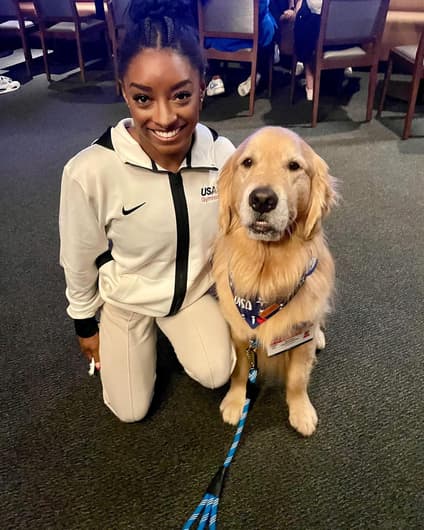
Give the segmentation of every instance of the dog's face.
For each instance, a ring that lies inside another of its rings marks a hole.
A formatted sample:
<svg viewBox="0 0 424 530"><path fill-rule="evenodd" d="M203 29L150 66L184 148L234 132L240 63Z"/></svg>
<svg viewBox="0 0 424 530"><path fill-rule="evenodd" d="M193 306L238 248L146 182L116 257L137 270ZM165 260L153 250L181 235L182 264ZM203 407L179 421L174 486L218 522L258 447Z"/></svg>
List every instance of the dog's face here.
<svg viewBox="0 0 424 530"><path fill-rule="evenodd" d="M335 199L335 194L332 177L328 175L328 168L324 161L297 135L291 131L278 127L264 127L253 134L243 142L223 167L219 181L220 219L221 230L226 233L238 226L244 227L250 238L269 242L281 240L286 234L299 233L307 240L319 226L322 216L327 213Z"/></svg>

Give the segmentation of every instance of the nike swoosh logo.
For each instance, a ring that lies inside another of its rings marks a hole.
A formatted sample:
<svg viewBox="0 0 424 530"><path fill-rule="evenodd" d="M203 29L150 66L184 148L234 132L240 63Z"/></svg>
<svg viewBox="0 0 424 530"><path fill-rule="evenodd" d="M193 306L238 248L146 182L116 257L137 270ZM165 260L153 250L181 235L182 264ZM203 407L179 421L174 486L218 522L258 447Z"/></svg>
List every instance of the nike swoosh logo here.
<svg viewBox="0 0 424 530"><path fill-rule="evenodd" d="M128 215L130 214L139 208L145 205L147 203L145 202L142 203L132 208L128 209L122 208L122 214L124 215Z"/></svg>

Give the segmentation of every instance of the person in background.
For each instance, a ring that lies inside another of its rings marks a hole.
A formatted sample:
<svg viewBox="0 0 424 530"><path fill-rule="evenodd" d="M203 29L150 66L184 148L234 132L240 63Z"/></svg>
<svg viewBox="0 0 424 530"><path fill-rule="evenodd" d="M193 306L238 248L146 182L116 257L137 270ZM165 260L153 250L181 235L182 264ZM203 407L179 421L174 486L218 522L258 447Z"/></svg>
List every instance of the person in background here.
<svg viewBox="0 0 424 530"><path fill-rule="evenodd" d="M304 64L306 97L308 101L312 101L313 97L313 79L314 75L313 66L313 60L319 35L321 18L322 0L297 0L294 9L295 16L294 35L295 48L298 59ZM349 67L345 69L345 75L350 76L353 69Z"/></svg>
<svg viewBox="0 0 424 530"><path fill-rule="evenodd" d="M320 17L322 4L322 0L299 0L294 7L295 18L294 33L294 41L296 54L299 60L304 64L305 80L306 82L305 87L306 97L309 102L313 99L313 71L312 62L316 47L320 28Z"/></svg>
<svg viewBox="0 0 424 530"><path fill-rule="evenodd" d="M214 297L207 293L212 285L210 257L211 249L218 227L218 200L216 187L219 170L234 149L231 142L198 122L205 89L203 56L192 17L188 16L191 0L133 0L128 8L131 21L120 50L120 76L122 91L130 116L105 132L98 140L72 158L65 166L62 179L59 221L61 244L60 261L65 273L68 314L74 321L80 349L100 370L104 402L121 421L130 422L142 419L148 411L153 396L156 373L156 339L158 327L168 337L180 362L188 375L207 388L221 387L228 380L234 364L234 358L229 331ZM100 313L100 326L95 316Z"/></svg>
<svg viewBox="0 0 424 530"><path fill-rule="evenodd" d="M274 35L277 28L276 22L270 11L269 4L269 0L259 0L259 39L258 62L258 71L256 77L256 84L258 84L262 75L266 72L268 63L267 59L270 53L273 53ZM239 39L206 38L204 44L206 48L214 48L223 51L236 51L243 48L249 47L248 41ZM216 96L225 92L225 88L224 81L219 73L213 73L207 87L206 92L207 96ZM250 75L247 79L240 83L237 90L240 96L246 96L250 94L251 86ZM212 73L215 68L211 67ZM205 3L209 0L204 0Z"/></svg>
<svg viewBox="0 0 424 530"><path fill-rule="evenodd" d="M276 33L275 56L279 58L273 62L280 63L280 58L279 56L280 52L279 46L282 46L283 53L288 55L291 54L294 45L293 40L294 27L296 16L296 7L300 0L270 0L270 10L276 21L279 21L278 28ZM298 61L296 65L296 70L295 75L300 76L304 71L303 63ZM288 65L282 65L286 67Z"/></svg>

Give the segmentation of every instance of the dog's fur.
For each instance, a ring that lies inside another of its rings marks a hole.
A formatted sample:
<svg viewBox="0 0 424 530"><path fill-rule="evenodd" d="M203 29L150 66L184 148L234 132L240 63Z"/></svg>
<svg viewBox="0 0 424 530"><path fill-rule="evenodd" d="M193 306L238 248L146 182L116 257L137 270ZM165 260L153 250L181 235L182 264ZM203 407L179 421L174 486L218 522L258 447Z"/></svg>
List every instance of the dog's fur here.
<svg viewBox="0 0 424 530"><path fill-rule="evenodd" d="M247 138L224 165L218 184L220 230L214 251L213 270L218 296L223 313L230 326L237 355L237 363L231 378L231 386L220 407L224 421L234 425L239 421L246 396L246 387L249 365L246 350L251 337L259 340L258 361L259 373L271 373L284 377L290 424L301 434L308 436L314 433L318 420L316 412L308 397L307 387L317 348L324 348L325 340L321 327L330 308L334 284L334 264L320 223L336 200L334 180L329 174L327 164L294 132L278 127L263 127ZM239 313L234 300L235 295L246 299L259 297L268 303L278 302L290 297L313 257L318 259L318 265L289 303L280 311L255 329L251 329ZM271 357L267 356L266 349L275 337L289 337L311 325L314 330L314 339L289 351ZM234 295L230 286L230 276L233 284Z"/></svg>

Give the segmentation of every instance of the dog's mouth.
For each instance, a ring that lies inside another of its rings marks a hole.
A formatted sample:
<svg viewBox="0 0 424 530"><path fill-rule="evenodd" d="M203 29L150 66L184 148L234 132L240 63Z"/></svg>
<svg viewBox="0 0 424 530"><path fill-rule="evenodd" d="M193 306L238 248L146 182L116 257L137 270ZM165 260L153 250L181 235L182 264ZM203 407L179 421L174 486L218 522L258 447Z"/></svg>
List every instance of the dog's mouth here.
<svg viewBox="0 0 424 530"><path fill-rule="evenodd" d="M278 240L281 235L279 231L275 229L273 225L267 221L263 220L256 220L248 226L248 232L250 237L254 239L258 239L267 241L271 241Z"/></svg>
<svg viewBox="0 0 424 530"><path fill-rule="evenodd" d="M273 227L268 221L262 220L257 220L251 224L249 228L254 232L262 234L263 233L267 233L273 231L275 231Z"/></svg>

